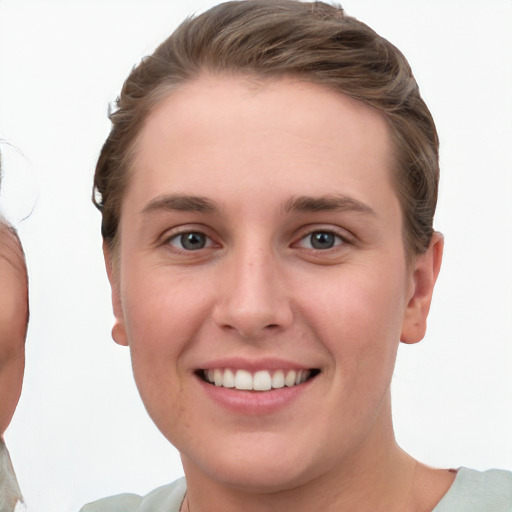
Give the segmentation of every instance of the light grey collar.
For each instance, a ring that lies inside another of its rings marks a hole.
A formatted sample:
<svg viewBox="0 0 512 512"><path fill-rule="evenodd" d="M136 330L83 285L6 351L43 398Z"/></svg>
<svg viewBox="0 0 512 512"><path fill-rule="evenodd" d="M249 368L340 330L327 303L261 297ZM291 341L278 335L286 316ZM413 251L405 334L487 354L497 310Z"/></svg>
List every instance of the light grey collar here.
<svg viewBox="0 0 512 512"><path fill-rule="evenodd" d="M0 512L14 512L20 510L20 507L23 503L23 498L18 484L7 448L2 438L0 436Z"/></svg>

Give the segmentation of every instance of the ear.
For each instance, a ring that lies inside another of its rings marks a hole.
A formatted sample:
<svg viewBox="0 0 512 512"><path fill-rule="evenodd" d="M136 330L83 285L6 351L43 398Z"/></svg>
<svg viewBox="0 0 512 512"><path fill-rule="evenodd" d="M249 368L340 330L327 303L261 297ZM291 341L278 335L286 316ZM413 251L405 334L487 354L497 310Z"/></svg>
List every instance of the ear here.
<svg viewBox="0 0 512 512"><path fill-rule="evenodd" d="M115 318L114 325L112 329L112 337L117 344L128 346L128 340L124 318L120 292L118 269L115 264L114 259L115 257L112 253L112 251L107 242L103 241L103 251L106 269L112 292L112 301L113 311Z"/></svg>
<svg viewBox="0 0 512 512"><path fill-rule="evenodd" d="M417 255L413 264L413 271L411 277L411 290L409 296L409 301L405 310L404 315L400 341L410 344L420 342L425 335L427 323L427 317L429 312L434 286L441 266L444 243L444 239L441 233L435 231L429 246L425 253Z"/></svg>

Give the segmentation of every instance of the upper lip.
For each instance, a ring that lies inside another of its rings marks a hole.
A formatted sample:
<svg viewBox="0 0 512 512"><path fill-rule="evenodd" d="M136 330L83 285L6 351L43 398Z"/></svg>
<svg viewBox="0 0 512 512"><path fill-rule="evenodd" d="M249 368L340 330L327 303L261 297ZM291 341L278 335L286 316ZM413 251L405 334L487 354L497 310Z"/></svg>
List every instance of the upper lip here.
<svg viewBox="0 0 512 512"><path fill-rule="evenodd" d="M240 357L229 357L210 360L197 367L197 369L206 370L220 368L243 369L252 372L260 370L306 370L314 368L318 368L318 366L314 366L279 358L251 358L251 359Z"/></svg>

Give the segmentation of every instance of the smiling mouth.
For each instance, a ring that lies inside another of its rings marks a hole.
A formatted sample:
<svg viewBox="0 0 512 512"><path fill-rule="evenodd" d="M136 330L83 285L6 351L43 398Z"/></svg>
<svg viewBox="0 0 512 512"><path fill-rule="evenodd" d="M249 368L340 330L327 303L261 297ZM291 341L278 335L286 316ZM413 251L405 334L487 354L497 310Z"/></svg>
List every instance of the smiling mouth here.
<svg viewBox="0 0 512 512"><path fill-rule="evenodd" d="M241 369L235 370L228 368L225 369L218 368L214 369L200 370L196 374L205 382L220 387L228 388L245 391L266 391L288 387L292 387L300 385L316 377L321 371L317 369L311 369L305 370L301 369L275 370L270 371L266 370L261 370L254 372Z"/></svg>

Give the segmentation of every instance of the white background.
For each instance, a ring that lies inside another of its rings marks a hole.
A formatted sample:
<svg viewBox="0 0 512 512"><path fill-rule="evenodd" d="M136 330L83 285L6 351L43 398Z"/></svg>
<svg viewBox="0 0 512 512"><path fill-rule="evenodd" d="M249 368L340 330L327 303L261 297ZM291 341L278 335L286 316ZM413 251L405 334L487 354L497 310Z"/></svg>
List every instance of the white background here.
<svg viewBox="0 0 512 512"><path fill-rule="evenodd" d="M109 291L101 257L100 217L89 201L93 170L100 147L108 132L107 109L133 65L166 37L184 16L214 4L210 1L98 0L53 1L0 0L0 136L6 177L1 196L3 210L17 226L26 249L30 276L31 312L24 393L6 437L30 512L76 511L86 501L125 491L144 493L181 475L179 456L148 420L132 380L128 351L110 340L112 320ZM442 183L436 225L446 236L445 258L431 314L428 336L421 344L401 347L394 382L396 435L404 448L424 461L438 466L512 467L512 1L345 0L344 8L394 42L408 56L425 98L436 118L442 142Z"/></svg>

